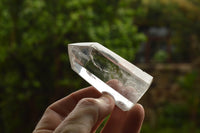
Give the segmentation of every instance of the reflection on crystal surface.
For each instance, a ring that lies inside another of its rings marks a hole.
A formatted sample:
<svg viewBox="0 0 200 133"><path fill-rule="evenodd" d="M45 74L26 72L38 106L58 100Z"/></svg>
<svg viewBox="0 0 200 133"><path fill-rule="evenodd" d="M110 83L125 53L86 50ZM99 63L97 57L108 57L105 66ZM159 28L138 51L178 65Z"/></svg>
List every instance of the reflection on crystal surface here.
<svg viewBox="0 0 200 133"><path fill-rule="evenodd" d="M101 92L106 92L112 95L114 98L118 107L125 111L129 110L142 96L146 91L149 87L152 81L152 77L135 66L114 53L101 45L97 43L76 43L74 44L69 44L68 47L70 62L73 70L75 71L83 78ZM108 86L105 82L111 82L114 81L114 86Z"/></svg>

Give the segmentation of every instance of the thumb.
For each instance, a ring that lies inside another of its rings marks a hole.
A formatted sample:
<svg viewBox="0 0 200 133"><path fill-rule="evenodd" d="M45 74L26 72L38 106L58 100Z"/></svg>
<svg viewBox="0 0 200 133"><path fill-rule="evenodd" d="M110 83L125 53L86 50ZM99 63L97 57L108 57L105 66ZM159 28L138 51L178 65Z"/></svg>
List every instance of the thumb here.
<svg viewBox="0 0 200 133"><path fill-rule="evenodd" d="M61 133L59 132L68 133L72 133L70 132L77 133L90 133L93 127L110 113L111 113L114 107L114 100L111 96L107 94L103 94L100 98L96 99L92 98L85 98L79 101L79 102L74 109L63 121L55 130L55 133Z"/></svg>

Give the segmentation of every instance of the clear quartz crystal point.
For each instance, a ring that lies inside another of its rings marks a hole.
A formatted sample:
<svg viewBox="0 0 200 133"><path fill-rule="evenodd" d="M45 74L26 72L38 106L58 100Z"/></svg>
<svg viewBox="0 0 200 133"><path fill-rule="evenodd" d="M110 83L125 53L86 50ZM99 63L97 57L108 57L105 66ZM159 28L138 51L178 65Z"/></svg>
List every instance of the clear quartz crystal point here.
<svg viewBox="0 0 200 133"><path fill-rule="evenodd" d="M93 86L100 92L104 92L108 93L113 96L114 99L117 106L124 111L127 111L131 109L143 95L149 87L153 79L153 77L146 73L118 55L106 48L100 44L95 42L85 42L83 43L74 43L68 45L68 51L71 65L72 69L80 75L84 79ZM108 85L106 82L111 82L114 81L114 87Z"/></svg>

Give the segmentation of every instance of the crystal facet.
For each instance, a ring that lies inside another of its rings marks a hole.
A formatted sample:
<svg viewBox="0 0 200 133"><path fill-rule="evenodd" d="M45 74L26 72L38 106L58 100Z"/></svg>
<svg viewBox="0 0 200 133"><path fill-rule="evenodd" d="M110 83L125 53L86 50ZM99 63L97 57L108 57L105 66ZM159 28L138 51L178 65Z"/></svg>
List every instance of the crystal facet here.
<svg viewBox="0 0 200 133"><path fill-rule="evenodd" d="M83 43L74 43L68 45L68 51L71 65L72 69L80 75L84 79L93 86L100 92L104 92L108 93L113 96L114 99L117 106L124 111L129 111L133 105L142 97L149 87L153 79L153 77L146 73L118 55L106 48L100 44L95 42L85 42ZM105 82L109 82L113 80L117 81L119 82L115 82L115 87L110 86Z"/></svg>

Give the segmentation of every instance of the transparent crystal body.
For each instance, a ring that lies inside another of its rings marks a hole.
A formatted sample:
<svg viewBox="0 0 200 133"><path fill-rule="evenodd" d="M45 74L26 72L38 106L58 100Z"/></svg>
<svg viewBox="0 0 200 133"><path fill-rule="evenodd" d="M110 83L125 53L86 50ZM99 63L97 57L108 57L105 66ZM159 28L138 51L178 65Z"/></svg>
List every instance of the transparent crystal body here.
<svg viewBox="0 0 200 133"><path fill-rule="evenodd" d="M86 42L84 43L74 43L68 45L68 51L71 65L72 69L80 75L84 79L93 86L100 92L104 92L108 93L113 96L114 99L117 106L124 111L130 110L134 105L143 95L149 87L153 79L153 77L146 73L118 55L106 48L100 44L95 42ZM113 80L117 81L119 82L115 82L115 87L112 87L105 83Z"/></svg>

